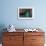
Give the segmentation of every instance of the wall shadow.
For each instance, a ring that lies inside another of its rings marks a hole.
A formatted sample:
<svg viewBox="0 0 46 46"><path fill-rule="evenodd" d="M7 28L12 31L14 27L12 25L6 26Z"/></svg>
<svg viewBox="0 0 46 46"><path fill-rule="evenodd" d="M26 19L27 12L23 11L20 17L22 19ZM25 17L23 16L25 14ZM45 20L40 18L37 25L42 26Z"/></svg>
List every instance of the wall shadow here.
<svg viewBox="0 0 46 46"><path fill-rule="evenodd" d="M6 26L4 24L0 24L0 43L2 43L3 33L4 32L6 32Z"/></svg>

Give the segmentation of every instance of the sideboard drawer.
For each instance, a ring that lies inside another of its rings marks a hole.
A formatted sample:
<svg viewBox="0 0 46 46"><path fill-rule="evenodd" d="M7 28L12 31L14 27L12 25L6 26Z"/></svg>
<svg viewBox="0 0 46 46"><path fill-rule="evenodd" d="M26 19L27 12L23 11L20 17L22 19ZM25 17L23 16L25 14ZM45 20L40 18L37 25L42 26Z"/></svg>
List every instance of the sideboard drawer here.
<svg viewBox="0 0 46 46"><path fill-rule="evenodd" d="M44 36L32 36L32 43L35 44L43 44L44 42Z"/></svg>
<svg viewBox="0 0 46 46"><path fill-rule="evenodd" d="M44 36L45 33L43 32L26 32L25 31L24 36Z"/></svg>
<svg viewBox="0 0 46 46"><path fill-rule="evenodd" d="M7 32L3 33L3 35L8 36L23 36L23 32Z"/></svg>

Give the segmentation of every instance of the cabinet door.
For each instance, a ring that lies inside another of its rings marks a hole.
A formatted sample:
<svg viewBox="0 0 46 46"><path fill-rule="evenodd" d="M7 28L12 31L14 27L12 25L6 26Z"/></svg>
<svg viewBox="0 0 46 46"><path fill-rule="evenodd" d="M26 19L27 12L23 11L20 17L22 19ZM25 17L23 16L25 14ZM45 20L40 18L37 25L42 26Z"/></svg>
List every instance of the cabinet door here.
<svg viewBox="0 0 46 46"><path fill-rule="evenodd" d="M27 35L27 33L25 33L24 36L24 46L32 46L32 36L31 35Z"/></svg>
<svg viewBox="0 0 46 46"><path fill-rule="evenodd" d="M4 36L3 39L3 46L23 46L23 35L7 35L9 36Z"/></svg>
<svg viewBox="0 0 46 46"><path fill-rule="evenodd" d="M17 46L23 46L23 36L17 36L19 37L16 36L14 40L14 44Z"/></svg>
<svg viewBox="0 0 46 46"><path fill-rule="evenodd" d="M32 36L32 46L44 46L44 36Z"/></svg>

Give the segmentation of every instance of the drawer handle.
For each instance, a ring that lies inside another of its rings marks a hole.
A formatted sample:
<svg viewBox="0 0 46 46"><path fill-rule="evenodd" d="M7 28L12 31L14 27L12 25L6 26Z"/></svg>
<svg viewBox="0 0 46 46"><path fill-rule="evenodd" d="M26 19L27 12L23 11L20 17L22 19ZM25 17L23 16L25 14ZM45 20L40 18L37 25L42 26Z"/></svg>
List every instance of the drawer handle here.
<svg viewBox="0 0 46 46"><path fill-rule="evenodd" d="M13 38L8 38L11 40L13 40Z"/></svg>
<svg viewBox="0 0 46 46"><path fill-rule="evenodd" d="M11 38L8 39L13 40Z"/></svg>
<svg viewBox="0 0 46 46"><path fill-rule="evenodd" d="M35 40L37 39L33 39L31 40Z"/></svg>

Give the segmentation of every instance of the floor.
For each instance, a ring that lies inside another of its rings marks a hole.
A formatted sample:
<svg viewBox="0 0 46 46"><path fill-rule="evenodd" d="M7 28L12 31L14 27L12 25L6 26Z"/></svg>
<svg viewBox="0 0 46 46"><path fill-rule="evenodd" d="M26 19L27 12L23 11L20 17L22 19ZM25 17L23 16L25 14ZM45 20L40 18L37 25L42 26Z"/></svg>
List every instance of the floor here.
<svg viewBox="0 0 46 46"><path fill-rule="evenodd" d="M0 46L2 46L2 44L0 44Z"/></svg>

